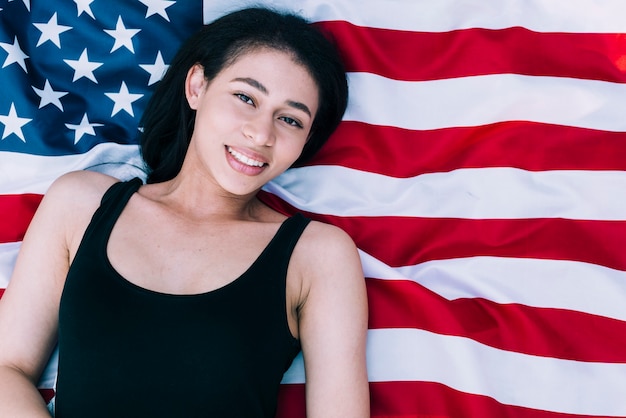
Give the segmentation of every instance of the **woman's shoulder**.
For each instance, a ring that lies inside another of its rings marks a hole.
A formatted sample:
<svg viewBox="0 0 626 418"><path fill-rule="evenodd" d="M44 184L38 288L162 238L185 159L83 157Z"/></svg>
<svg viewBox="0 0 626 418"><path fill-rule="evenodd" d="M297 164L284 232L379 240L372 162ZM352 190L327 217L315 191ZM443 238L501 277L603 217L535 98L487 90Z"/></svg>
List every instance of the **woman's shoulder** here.
<svg viewBox="0 0 626 418"><path fill-rule="evenodd" d="M353 250L355 247L353 240L344 230L334 225L318 221L311 220L303 235L305 245L306 245L311 249L325 249L331 247L332 250L343 248L345 250Z"/></svg>
<svg viewBox="0 0 626 418"><path fill-rule="evenodd" d="M62 175L53 182L47 192L44 199L48 204L55 205L65 206L65 210L74 211L89 209L99 204L104 194L114 183L119 182L119 179L105 174L89 171L74 171Z"/></svg>
<svg viewBox="0 0 626 418"><path fill-rule="evenodd" d="M339 227L321 222L312 220L304 231L294 254L304 276L313 278L318 276L327 277L334 276L333 270L338 271L353 271L360 272L360 260L357 248L351 237Z"/></svg>
<svg viewBox="0 0 626 418"><path fill-rule="evenodd" d="M93 194L98 194L102 195L111 185L120 181L117 178L98 172L84 170L82 171L74 171L63 174L54 181L46 194L57 194L68 193L77 195L87 194L88 197Z"/></svg>
<svg viewBox="0 0 626 418"><path fill-rule="evenodd" d="M57 219L61 218L66 220L69 225L82 223L83 220L91 215L99 205L103 195L111 186L120 180L113 177L100 173L88 171L77 171L67 173L59 177L53 182L47 191L42 202L42 206L48 213L52 213Z"/></svg>

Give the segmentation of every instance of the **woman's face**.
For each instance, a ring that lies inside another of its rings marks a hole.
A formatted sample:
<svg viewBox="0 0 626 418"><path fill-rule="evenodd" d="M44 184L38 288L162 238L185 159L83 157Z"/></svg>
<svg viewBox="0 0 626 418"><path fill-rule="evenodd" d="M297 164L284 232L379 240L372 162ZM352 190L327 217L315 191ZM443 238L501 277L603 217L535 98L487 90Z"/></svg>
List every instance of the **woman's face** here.
<svg viewBox="0 0 626 418"><path fill-rule="evenodd" d="M245 195L258 191L263 185L289 168L299 156L308 138L318 105L318 87L304 66L295 62L290 54L266 48L249 51L237 58L234 63L225 68L210 82L205 79L201 65L194 66L189 72L186 85L186 94L190 107L196 110L195 126L187 156L201 172L205 173L223 189L232 194Z"/></svg>

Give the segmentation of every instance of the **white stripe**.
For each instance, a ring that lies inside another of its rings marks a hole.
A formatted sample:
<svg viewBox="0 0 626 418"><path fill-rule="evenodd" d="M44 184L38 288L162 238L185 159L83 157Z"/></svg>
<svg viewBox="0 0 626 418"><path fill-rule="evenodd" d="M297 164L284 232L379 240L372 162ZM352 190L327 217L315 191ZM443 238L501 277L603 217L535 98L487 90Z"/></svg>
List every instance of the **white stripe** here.
<svg viewBox="0 0 626 418"><path fill-rule="evenodd" d="M626 391L626 364L588 363L535 356L505 351L486 346L467 338L441 335L414 329L378 329L369 331L367 351L369 382L418 381L438 382L460 391L492 397L500 403L563 413L587 415L626 415L626 403L623 398ZM283 383L304 383L303 359L300 354L284 376Z"/></svg>
<svg viewBox="0 0 626 418"><path fill-rule="evenodd" d="M400 216L438 218L502 219L517 218L560 218L602 220L626 220L626 200L622 197L626 186L626 171L555 171L533 172L512 168L493 168L461 169L446 173L425 174L411 178L395 178L338 166L311 166L289 170L266 185L265 190L278 196L297 208L316 213L343 216Z"/></svg>
<svg viewBox="0 0 626 418"><path fill-rule="evenodd" d="M623 115L626 104L626 84L559 77L529 76L513 74L499 74L416 82L394 80L370 73L349 73L350 101L344 119L379 125L400 127L406 129L423 130L462 126L477 126L504 121L528 121L611 131L626 132L626 119Z"/></svg>
<svg viewBox="0 0 626 418"><path fill-rule="evenodd" d="M516 303L539 308L553 308L571 310L626 321L626 304L623 299L626 294L626 272L588 263L574 261L522 258L488 257L475 257L429 261L412 266L391 267L361 251L361 259L366 277L389 280L410 280L423 286L449 300L464 298L483 298L501 304Z"/></svg>
<svg viewBox="0 0 626 418"><path fill-rule="evenodd" d="M12 243L0 243L0 289L4 289L8 284L10 280L20 246L21 246L21 242L14 242Z"/></svg>
<svg viewBox="0 0 626 418"><path fill-rule="evenodd" d="M42 388L56 388L56 382L58 366L58 345L54 350L42 374L38 383L37 387Z"/></svg>
<svg viewBox="0 0 626 418"><path fill-rule="evenodd" d="M264 4L298 12L313 21L346 20L356 25L399 30L443 32L457 29L478 28L497 29L516 26L521 26L540 32L582 32L601 33L626 32L626 3L621 0L603 0L599 2L595 0L436 0L325 0L236 0L225 2L204 0L204 21L209 22L229 11L252 5Z"/></svg>
<svg viewBox="0 0 626 418"><path fill-rule="evenodd" d="M134 177L144 178L143 163L139 155L139 147L135 145L124 145L113 143L104 143L96 146L84 154L57 156L43 156L11 152L0 151L0 194L12 194L29 193L44 194L55 179L68 172L78 170L89 170L102 172L124 180Z"/></svg>

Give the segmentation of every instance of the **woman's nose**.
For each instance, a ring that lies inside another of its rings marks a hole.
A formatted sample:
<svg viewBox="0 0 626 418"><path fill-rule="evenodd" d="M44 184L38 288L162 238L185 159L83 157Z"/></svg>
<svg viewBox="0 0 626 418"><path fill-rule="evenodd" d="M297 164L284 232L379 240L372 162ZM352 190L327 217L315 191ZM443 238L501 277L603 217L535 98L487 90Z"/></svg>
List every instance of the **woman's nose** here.
<svg viewBox="0 0 626 418"><path fill-rule="evenodd" d="M258 146L272 146L275 141L274 127L273 118L259 115L259 116L246 122L243 126L242 129L244 135Z"/></svg>

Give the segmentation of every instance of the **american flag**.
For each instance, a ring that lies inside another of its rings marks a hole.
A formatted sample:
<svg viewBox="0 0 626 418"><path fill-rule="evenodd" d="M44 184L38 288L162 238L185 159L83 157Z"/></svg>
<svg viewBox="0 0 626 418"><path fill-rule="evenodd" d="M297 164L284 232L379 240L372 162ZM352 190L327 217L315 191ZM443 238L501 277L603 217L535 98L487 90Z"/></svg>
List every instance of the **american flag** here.
<svg viewBox="0 0 626 418"><path fill-rule="evenodd" d="M368 368L373 417L626 417L626 110L626 2L618 0L277 0L259 2L299 11L336 38L349 71L350 103L342 125L316 158L305 167L290 170L263 189L262 199L285 214L301 211L311 217L340 226L352 236L361 252L369 298ZM43 193L56 177L71 170L92 168L125 178L142 175L136 142L137 122L152 90L182 40L201 25L230 10L249 5L249 1L86 0L37 2L0 0L0 289L7 285L23 233ZM303 360L298 357L283 379L278 417L304 417ZM54 356L39 385L46 390L54 386L55 362Z"/></svg>

